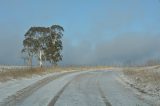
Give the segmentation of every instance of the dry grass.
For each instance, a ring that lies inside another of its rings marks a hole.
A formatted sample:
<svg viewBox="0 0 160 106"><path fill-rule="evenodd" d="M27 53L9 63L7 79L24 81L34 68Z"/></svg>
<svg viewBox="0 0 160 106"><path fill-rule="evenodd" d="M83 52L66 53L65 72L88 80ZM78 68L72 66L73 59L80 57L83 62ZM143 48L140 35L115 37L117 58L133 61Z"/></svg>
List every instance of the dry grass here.
<svg viewBox="0 0 160 106"><path fill-rule="evenodd" d="M57 72L70 71L81 71L94 70L104 70L112 68L113 67L103 66L69 66L67 67L51 67L47 68L47 71L50 72Z"/></svg>
<svg viewBox="0 0 160 106"><path fill-rule="evenodd" d="M25 77L29 78L27 77L32 77L34 75L41 75L49 73L59 72L70 71L79 71L94 70L104 70L109 68L111 67L103 66L83 66L79 67L75 66L70 66L68 67L53 67L37 68L32 68L16 69L7 69L4 71L0 72L0 82L8 81L8 80L12 79L16 79Z"/></svg>
<svg viewBox="0 0 160 106"><path fill-rule="evenodd" d="M6 71L0 72L0 82L2 82L7 81L11 79L16 79L24 77L31 77L31 76L36 74L40 75L44 74L45 70L44 68L26 68L24 69L6 69Z"/></svg>
<svg viewBox="0 0 160 106"><path fill-rule="evenodd" d="M124 69L124 71L123 71L125 75L126 75L135 80L137 81L135 82L149 83L156 84L160 84L160 73L158 71L154 71L154 69L150 69L136 68L126 68L128 69Z"/></svg>
<svg viewBox="0 0 160 106"><path fill-rule="evenodd" d="M156 65L156 67L151 67L145 68L147 67L135 68L127 68L123 70L124 75L126 76L128 80L127 83L131 84L133 86L139 90L140 91L151 95L155 95L159 97L160 97L160 67L159 69Z"/></svg>

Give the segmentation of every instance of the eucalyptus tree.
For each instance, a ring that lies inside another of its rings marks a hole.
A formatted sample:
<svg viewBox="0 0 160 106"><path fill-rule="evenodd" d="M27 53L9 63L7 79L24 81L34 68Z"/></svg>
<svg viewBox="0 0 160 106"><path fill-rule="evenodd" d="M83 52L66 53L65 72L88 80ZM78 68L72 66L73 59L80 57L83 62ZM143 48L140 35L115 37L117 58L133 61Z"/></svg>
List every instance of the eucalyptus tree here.
<svg viewBox="0 0 160 106"><path fill-rule="evenodd" d="M37 42L38 44L36 48L37 48L36 55L38 58L40 66L42 67L43 63L43 61L47 60L45 58L44 48L45 49L46 48L46 44L47 40L46 42L47 39L46 39L49 33L49 28L41 27L34 27L34 29L35 35L34 33L36 40L37 38Z"/></svg>
<svg viewBox="0 0 160 106"><path fill-rule="evenodd" d="M61 52L63 48L62 44L62 40L61 39L63 35L64 30L63 27L62 27L58 25L52 25L50 28L50 33L48 37L47 37L48 39L46 43L47 48L46 48L45 52L46 60L55 65L57 65L57 61L58 62L62 60L62 57Z"/></svg>
<svg viewBox="0 0 160 106"><path fill-rule="evenodd" d="M25 35L25 39L23 40L23 44L24 48L22 49L22 53L26 53L28 56L28 65L32 66L32 59L34 55L35 54L36 54L38 43L37 39L35 39L34 35L34 31L32 26L25 34L24 37Z"/></svg>
<svg viewBox="0 0 160 106"><path fill-rule="evenodd" d="M33 55L34 55L38 57L39 63L41 67L43 65L43 61L48 61L53 64L56 65L61 59L62 61L62 55L60 54L63 47L62 48L62 43L61 39L63 35L63 31L64 31L63 27L62 27L58 25L53 25L50 27L31 27L27 32L25 35L25 40L23 41L24 49L23 47L22 52L27 52L28 56L31 57L30 60L31 62Z"/></svg>

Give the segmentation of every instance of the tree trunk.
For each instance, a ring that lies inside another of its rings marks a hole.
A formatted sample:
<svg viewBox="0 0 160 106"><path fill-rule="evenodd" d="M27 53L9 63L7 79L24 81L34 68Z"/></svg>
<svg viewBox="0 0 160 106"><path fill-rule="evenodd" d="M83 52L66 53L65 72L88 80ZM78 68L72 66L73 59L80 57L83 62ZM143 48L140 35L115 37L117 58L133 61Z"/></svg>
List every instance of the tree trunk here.
<svg viewBox="0 0 160 106"><path fill-rule="evenodd" d="M29 56L28 60L28 64L32 69L32 56Z"/></svg>
<svg viewBox="0 0 160 106"><path fill-rule="evenodd" d="M56 67L58 66L57 62L53 62L53 66Z"/></svg>
<svg viewBox="0 0 160 106"><path fill-rule="evenodd" d="M42 59L42 50L40 50L39 60L40 58L39 62L41 63L39 63L41 68L43 66Z"/></svg>

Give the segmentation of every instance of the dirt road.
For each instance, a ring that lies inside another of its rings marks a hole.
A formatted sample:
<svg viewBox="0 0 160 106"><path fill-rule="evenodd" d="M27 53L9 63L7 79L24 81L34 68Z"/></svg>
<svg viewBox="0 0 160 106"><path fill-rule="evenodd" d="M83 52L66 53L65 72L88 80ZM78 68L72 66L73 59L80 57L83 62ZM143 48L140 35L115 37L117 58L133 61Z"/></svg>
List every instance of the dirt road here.
<svg viewBox="0 0 160 106"><path fill-rule="evenodd" d="M118 72L110 70L107 70L103 71L90 71L71 73L60 76L56 78L52 77L50 78L54 80L52 80L47 81L44 85L43 81L38 84L32 85L32 89L31 87L28 91L22 90L21 91L21 95L16 94L11 96L12 97L7 98L3 105L6 106L151 106L151 105L134 93L132 89L131 88L124 85L118 80L117 81L118 73ZM39 86L36 88L34 87Z"/></svg>

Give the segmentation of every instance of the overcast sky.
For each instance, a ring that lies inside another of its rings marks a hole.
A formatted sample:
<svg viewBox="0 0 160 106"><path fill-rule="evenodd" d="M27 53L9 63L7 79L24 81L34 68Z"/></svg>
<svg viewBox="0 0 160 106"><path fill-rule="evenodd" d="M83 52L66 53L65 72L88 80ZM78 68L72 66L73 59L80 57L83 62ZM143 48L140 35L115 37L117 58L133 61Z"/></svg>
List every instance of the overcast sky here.
<svg viewBox="0 0 160 106"><path fill-rule="evenodd" d="M131 62L142 63L151 59L156 59L160 58L160 0L0 0L0 64L9 64L20 65L24 63L21 57L22 42L24 38L24 35L28 29L32 26L43 26L47 27L56 24L63 26L65 30L63 40L64 47L63 54L63 60L60 64L71 65L71 64L78 65L91 65L119 63L126 63Z"/></svg>

